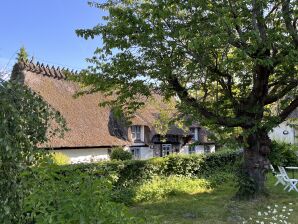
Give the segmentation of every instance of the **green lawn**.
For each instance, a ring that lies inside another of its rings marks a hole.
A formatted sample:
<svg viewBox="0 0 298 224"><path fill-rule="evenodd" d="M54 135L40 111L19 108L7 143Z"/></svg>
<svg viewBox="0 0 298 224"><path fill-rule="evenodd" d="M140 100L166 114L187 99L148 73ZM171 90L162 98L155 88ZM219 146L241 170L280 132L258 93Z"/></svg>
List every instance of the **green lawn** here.
<svg viewBox="0 0 298 224"><path fill-rule="evenodd" d="M293 191L289 193L282 190L282 186L273 186L275 181L274 177L270 176L267 181L267 185L269 190L270 195L268 197L257 200L247 202L241 201L242 202L231 200L236 191L235 187L231 181L206 192L202 191L199 193L190 192L173 195L165 199L140 203L131 208L132 213L136 216L138 216L155 219L157 223L182 224L210 223L214 224L227 223L231 224L236 223L242 223L244 218L249 219L249 217L253 217L259 220L258 211L265 212L268 206L274 207L276 203L278 205L277 209L280 215L286 213L281 211L283 206L290 207L294 210L287 218L288 223L297 224L298 222L298 193ZM270 223L267 219L265 223ZM256 223L256 221L247 223ZM289 205L289 203L293 203L293 205Z"/></svg>

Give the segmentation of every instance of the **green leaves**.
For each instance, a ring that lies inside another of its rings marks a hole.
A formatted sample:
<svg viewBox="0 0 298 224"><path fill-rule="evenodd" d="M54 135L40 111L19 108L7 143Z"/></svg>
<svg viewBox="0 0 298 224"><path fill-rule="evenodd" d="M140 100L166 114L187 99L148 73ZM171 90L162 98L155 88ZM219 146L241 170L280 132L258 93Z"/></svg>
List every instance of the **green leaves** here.
<svg viewBox="0 0 298 224"><path fill-rule="evenodd" d="M24 172L28 170L30 166L37 166L41 164L42 160L46 158L44 154L37 148L37 144L41 144L46 142L48 138L47 131L49 131L51 122L54 121L58 124L57 129L58 133L62 133L65 128L65 121L53 109L38 96L26 87L20 84L12 82L3 82L0 86L0 175L0 222L5 224L8 223L21 223L23 214L23 200L28 191L24 185ZM36 164L38 160L40 164Z"/></svg>
<svg viewBox="0 0 298 224"><path fill-rule="evenodd" d="M96 176L89 175L88 173L73 169L72 172L68 172L66 176L58 166L46 166L39 169L34 169L34 171L28 178L28 187L31 191L29 196L25 198L24 210L28 221L42 224L55 223L64 223L66 224L81 223L125 224L136 223L141 223L143 222L130 216L126 208L122 204L111 202L112 186L109 178L100 178Z"/></svg>
<svg viewBox="0 0 298 224"><path fill-rule="evenodd" d="M255 2L249 1L175 1L167 0L165 1L108 1L102 4L94 3L90 5L106 11L108 15L104 17L105 23L98 25L93 28L77 30L78 35L86 38L100 36L103 41L103 46L97 49L94 56L89 60L94 65L87 71L88 75L82 75L79 81L84 84L92 87L92 91L101 91L117 97L101 105L110 105L115 104L130 113L142 106L142 96L148 97L156 90L165 97L178 96L177 107L181 113L189 115L194 119L210 127L243 127L247 128L265 123L263 119L264 109L269 98L275 94L274 101L288 99L286 96L295 96L290 100L286 100L281 109L286 109L290 102L297 98L297 87L286 88L287 84L297 81L297 47L293 38L293 32L288 22L297 11L294 1L290 1L282 7L278 2L264 0ZM259 106L258 110L250 111L257 103ZM285 83L279 82L288 79ZM178 82L172 82L175 78Z"/></svg>

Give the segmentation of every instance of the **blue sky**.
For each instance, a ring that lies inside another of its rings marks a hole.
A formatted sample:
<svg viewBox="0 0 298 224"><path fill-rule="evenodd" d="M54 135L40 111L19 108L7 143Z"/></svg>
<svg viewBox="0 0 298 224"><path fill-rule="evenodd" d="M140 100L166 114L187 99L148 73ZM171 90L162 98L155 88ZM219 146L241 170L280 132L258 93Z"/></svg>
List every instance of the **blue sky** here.
<svg viewBox="0 0 298 224"><path fill-rule="evenodd" d="M75 29L82 28L89 28L101 22L101 17L104 13L98 9L87 6L87 0L1 0L0 5L0 69L6 66L12 57L7 69L11 69L15 61L16 53L21 46L25 47L29 55L34 57L34 59L52 65L68 67L72 69L80 69L86 67L85 58L92 56L96 47L101 45L101 39L87 40L77 37L75 33Z"/></svg>

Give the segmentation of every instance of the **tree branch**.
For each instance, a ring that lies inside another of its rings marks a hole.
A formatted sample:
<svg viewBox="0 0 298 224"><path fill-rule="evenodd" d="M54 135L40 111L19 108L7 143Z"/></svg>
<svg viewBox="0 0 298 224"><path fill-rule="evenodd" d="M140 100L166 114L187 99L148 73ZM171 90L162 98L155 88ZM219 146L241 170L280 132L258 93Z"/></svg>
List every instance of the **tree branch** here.
<svg viewBox="0 0 298 224"><path fill-rule="evenodd" d="M231 118L219 116L212 112L207 109L202 105L194 98L189 95L187 91L180 83L177 77L174 76L170 78L169 77L168 81L172 88L177 94L182 101L188 104L199 111L200 114L209 119L213 119L215 124L222 125L228 127L249 127L253 126L253 125L252 121L244 121L246 122L241 121L241 119L234 117L236 118Z"/></svg>
<svg viewBox="0 0 298 224"><path fill-rule="evenodd" d="M296 96L295 100L292 101L289 106L284 109L279 115L279 116L282 122L283 121L298 107L298 96Z"/></svg>
<svg viewBox="0 0 298 224"><path fill-rule="evenodd" d="M280 99L285 96L288 92L297 87L298 83L298 80L296 80L292 82L287 85L278 93L274 94L273 93L269 93L267 97L264 102L265 105L267 105L277 101L279 99Z"/></svg>
<svg viewBox="0 0 298 224"><path fill-rule="evenodd" d="M290 12L289 3L290 5L290 0L283 0L282 3L282 12L286 27L293 40L294 45L297 50L298 44L298 38L297 31L295 29L295 25L294 27L291 21Z"/></svg>

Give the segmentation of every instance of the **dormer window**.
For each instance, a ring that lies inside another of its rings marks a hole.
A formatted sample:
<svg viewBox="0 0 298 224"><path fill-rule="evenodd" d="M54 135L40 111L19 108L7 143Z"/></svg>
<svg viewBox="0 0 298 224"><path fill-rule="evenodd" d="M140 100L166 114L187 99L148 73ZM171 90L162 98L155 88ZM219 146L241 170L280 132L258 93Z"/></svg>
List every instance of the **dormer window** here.
<svg viewBox="0 0 298 224"><path fill-rule="evenodd" d="M141 141L141 126L139 125L133 125L135 126L131 126L132 139L135 141Z"/></svg>
<svg viewBox="0 0 298 224"><path fill-rule="evenodd" d="M190 128L190 135L192 136L191 140L194 141L196 141L196 135L195 137L196 133L195 128Z"/></svg>

